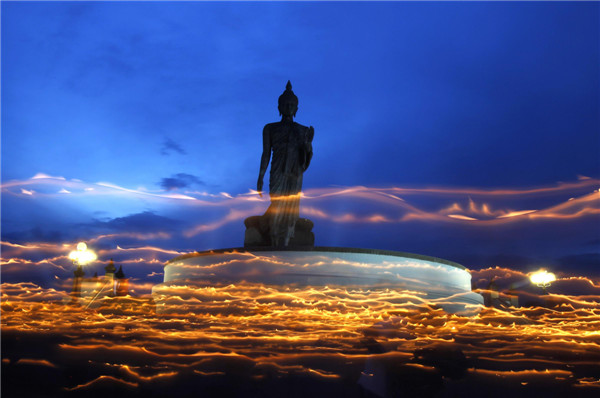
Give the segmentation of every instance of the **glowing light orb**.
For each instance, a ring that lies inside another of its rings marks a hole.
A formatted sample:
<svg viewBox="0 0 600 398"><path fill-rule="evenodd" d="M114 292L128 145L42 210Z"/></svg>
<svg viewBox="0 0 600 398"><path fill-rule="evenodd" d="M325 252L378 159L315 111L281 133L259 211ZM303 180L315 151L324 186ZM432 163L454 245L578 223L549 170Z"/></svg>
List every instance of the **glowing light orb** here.
<svg viewBox="0 0 600 398"><path fill-rule="evenodd" d="M556 278L555 274L547 272L546 270L540 270L530 275L530 281L534 284L540 287L546 287L550 286L552 282L556 280Z"/></svg>
<svg viewBox="0 0 600 398"><path fill-rule="evenodd" d="M70 252L69 257L70 260L79 265L84 265L88 263L97 259L96 254L92 251L87 249L87 245L83 242L80 242L77 246L77 250Z"/></svg>

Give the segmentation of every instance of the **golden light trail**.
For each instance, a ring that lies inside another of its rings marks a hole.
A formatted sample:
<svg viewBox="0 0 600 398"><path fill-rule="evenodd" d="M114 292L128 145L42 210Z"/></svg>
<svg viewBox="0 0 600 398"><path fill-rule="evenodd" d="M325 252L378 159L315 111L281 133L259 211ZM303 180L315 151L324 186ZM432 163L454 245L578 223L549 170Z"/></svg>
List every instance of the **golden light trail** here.
<svg viewBox="0 0 600 398"><path fill-rule="evenodd" d="M172 234L164 232L143 233L125 232L120 232L122 233L105 234L97 236L88 240L88 241L93 242L97 242L101 240L109 239L113 240L117 238L132 238L138 240L170 239L172 236Z"/></svg>
<svg viewBox="0 0 600 398"><path fill-rule="evenodd" d="M407 187L369 188L360 186L337 188L338 187L310 189L304 192L304 198L359 194L363 192L377 191L399 200L403 199L397 195L432 194L471 196L516 196L557 193L588 188L597 189L600 185L600 180L587 177L580 177L576 182L562 182L551 186L517 189L490 189L434 187L422 188ZM28 180L14 180L2 183L0 187L3 190L14 187L26 186L33 183L38 184L62 185L72 187L92 188L96 186L109 188L134 194L162 197L169 199L178 199L188 200L196 198L186 195L164 195L122 187L116 184L106 182L93 184L85 183L77 179L67 180L63 177L54 177L43 173L39 173ZM191 194L203 196L226 197L238 198L226 192L215 195L203 192L188 192ZM256 191L249 190L250 195L258 195ZM239 197L247 196L248 194L243 194Z"/></svg>
<svg viewBox="0 0 600 398"><path fill-rule="evenodd" d="M505 218L516 217L536 212L536 210L524 210L520 211L514 211L498 216L498 218Z"/></svg>
<svg viewBox="0 0 600 398"><path fill-rule="evenodd" d="M189 229L183 232L184 236L189 238L201 233L213 231L223 226L228 223L239 220L242 220L261 211L257 208L253 208L247 210L241 211L233 209L229 211L227 215L218 220L214 222L199 225L195 227Z"/></svg>
<svg viewBox="0 0 600 398"><path fill-rule="evenodd" d="M119 246L117 246L116 251L148 251L157 252L175 255L180 255L185 253L179 251L166 249L163 249L159 247L147 246L137 247L127 248L123 248Z"/></svg>
<svg viewBox="0 0 600 398"><path fill-rule="evenodd" d="M45 366L53 368L56 368L56 365L46 360L42 359L21 358L16 361L16 364L28 364Z"/></svg>
<svg viewBox="0 0 600 398"><path fill-rule="evenodd" d="M378 188L368 187L337 187L309 189L303 195L302 213L307 216L338 223L351 223L374 224L380 223L397 224L409 222L460 223L484 227L527 222L538 222L581 219L600 215L600 194L596 188L600 185L600 180L588 178L574 182L539 188L482 190L466 188L413 188L391 187ZM181 237L188 238L216 230L234 222L238 222L251 215L263 213L268 203L267 197L260 198L252 191L246 194L232 195L224 192L214 195L199 193L195 196L158 192L131 189L108 183L89 184L73 180L69 181L40 174L35 179L8 182L2 185L3 193L14 194L10 188L30 189L29 195L40 200L51 198L53 194L34 192L32 188L40 184L50 185L59 189L67 189L73 194L61 196L66 200L67 196L76 196L83 201L86 195L105 195L122 197L125 201L137 198L145 200L152 199L165 206L177 205L199 210L213 208L227 210L217 219L184 229ZM329 199L339 199L364 201L377 208L376 214L357 214L357 210L338 213L325 210ZM524 200L528 197L546 197L558 194L555 204L536 209L529 205L520 209L502 205L502 200ZM437 208L423 208L418 199L419 195L436 198L441 202ZM155 239L148 234L123 232L123 238L130 237L134 239ZM416 196L412 205L402 196ZM463 197L467 204L462 205L456 201L456 196ZM569 193L569 200L563 197ZM164 235L154 238L162 239Z"/></svg>
<svg viewBox="0 0 600 398"><path fill-rule="evenodd" d="M156 314L156 302L147 294L154 284L131 279L131 296L105 299L97 310L85 310L69 303L69 280L59 280L63 290L43 288L33 283L5 283L1 284L2 338L7 341L1 364L11 368L62 372L74 366L89 369L89 373L67 380L60 391L85 391L113 387L138 392L188 377L200 382L228 376L230 369L243 369L251 380L257 382L291 376L328 383L356 382L363 374L376 379L378 372L366 369L372 361L383 369L391 361L403 369L430 374L437 371L434 365L418 362L418 350L460 349L471 362L461 382L485 385L498 381L525 387L543 382L596 392L600 386L600 329L600 283L584 277L559 277L552 283L552 288L569 283L582 289L580 295L523 293L533 303L524 307L484 308L475 316L449 315L440 309L440 302L428 301L414 291L354 286L277 286L245 282L199 286L185 285L171 286L161 314ZM596 190L600 180L584 179L577 182L541 188L484 190L443 188L383 188L351 187L308 190L302 198L307 216L339 222L373 224L415 221L463 223L480 226L595 217L600 213L600 193ZM230 223L265 210L268 200L258 198L255 192L236 196L231 194L207 195L187 193L181 196L127 189L110 184L89 184L41 175L29 181L3 183L2 190L29 201L90 195L118 195L170 202L175 200L179 205L231 210L211 221L186 230L188 236L214 231ZM176 234L164 232L125 232L101 235L88 239L88 244L101 242L110 248L97 251L102 259L121 254L120 264L153 268L143 269L142 275L161 276L161 256L182 255L181 251L165 249L144 242L140 247L107 242L120 238L146 240L178 238ZM2 241L2 274L49 264L67 270L70 245L41 242L18 243ZM507 269L473 270L473 283L485 293L493 273L512 282L529 281L526 274ZM326 210L327 198L357 199L378 206L376 213L346 211L338 213ZM547 196L559 193L566 196L543 208L510 206L490 200L525 196ZM52 350L39 349L40 355L23 355L11 348L18 342L52 341ZM408 202L408 196L426 195L441 198L440 203L427 209ZM36 184L48 185L53 193L40 193ZM52 253L41 260L39 253ZM68 190L71 194L59 194L60 189Z"/></svg>
<svg viewBox="0 0 600 398"><path fill-rule="evenodd" d="M475 218L462 215L454 214L449 214L448 217L462 220L473 221L477 221L477 219Z"/></svg>
<svg viewBox="0 0 600 398"><path fill-rule="evenodd" d="M399 366L413 366L419 372L436 372L432 365L411 362L419 350L451 346L464 352L471 364L463 380L468 383L489 383L496 379L512 380L516 383L535 383L542 379L586 389L597 388L586 372L576 371L587 367L593 370L600 359L600 295L591 296L545 295L548 305L505 309L483 308L477 316L450 315L411 292L386 289L353 287L278 286L242 282L234 284L219 284L200 286L183 285L170 287L164 305L170 309L161 315L155 312L155 303L148 297L107 298L97 312L63 304L68 296L66 292L41 288L34 284L2 284L2 338L42 336L60 336L56 356L26 358L24 362L44 368L62 367L81 358L94 373L62 386L67 389L93 390L106 383L116 388L147 388L157 380L168 384L188 373L204 378L223 377L243 364L251 380L261 380L270 373L286 377L298 376L335 383L358 379L362 371L376 377L391 360ZM10 364L20 366L10 350L3 353ZM381 364L376 372L364 370L374 361ZM583 282L599 287L584 277ZM375 344L379 353L369 351Z"/></svg>

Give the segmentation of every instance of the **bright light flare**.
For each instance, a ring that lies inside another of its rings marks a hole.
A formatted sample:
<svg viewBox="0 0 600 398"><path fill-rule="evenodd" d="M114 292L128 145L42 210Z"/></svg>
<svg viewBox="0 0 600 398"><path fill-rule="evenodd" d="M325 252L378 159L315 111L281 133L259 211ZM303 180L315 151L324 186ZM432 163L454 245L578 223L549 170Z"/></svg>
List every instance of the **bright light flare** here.
<svg viewBox="0 0 600 398"><path fill-rule="evenodd" d="M77 250L69 253L69 259L79 265L84 265L97 259L97 255L92 251L87 249L87 245L84 242L80 242L77 246Z"/></svg>
<svg viewBox="0 0 600 398"><path fill-rule="evenodd" d="M552 282L556 280L556 278L555 274L547 272L546 270L540 270L530 275L530 279L531 283L536 285L540 287L546 287L550 286Z"/></svg>

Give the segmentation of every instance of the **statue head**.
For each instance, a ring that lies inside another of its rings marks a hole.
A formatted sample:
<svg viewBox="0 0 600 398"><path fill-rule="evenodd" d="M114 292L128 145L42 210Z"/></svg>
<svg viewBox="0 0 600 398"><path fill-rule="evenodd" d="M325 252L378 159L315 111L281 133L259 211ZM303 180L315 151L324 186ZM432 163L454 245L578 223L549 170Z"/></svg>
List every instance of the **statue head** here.
<svg viewBox="0 0 600 398"><path fill-rule="evenodd" d="M292 90L292 86L289 79L286 85L286 89L283 93L279 98L278 103L278 108L280 115L289 116L295 116L298 108L298 99Z"/></svg>

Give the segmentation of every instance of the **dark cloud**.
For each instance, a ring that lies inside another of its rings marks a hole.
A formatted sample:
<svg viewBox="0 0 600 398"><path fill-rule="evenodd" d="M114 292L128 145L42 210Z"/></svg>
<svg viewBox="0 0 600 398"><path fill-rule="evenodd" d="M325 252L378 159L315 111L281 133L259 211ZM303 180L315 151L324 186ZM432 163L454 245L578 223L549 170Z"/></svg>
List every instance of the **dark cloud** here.
<svg viewBox="0 0 600 398"><path fill-rule="evenodd" d="M586 275L596 275L600 274L600 253L582 253L584 254L579 254L562 257L558 260L563 270L574 270L582 272L585 272Z"/></svg>
<svg viewBox="0 0 600 398"><path fill-rule="evenodd" d="M205 183L197 177L193 175L184 173L179 173L167 178L163 178L160 183L161 187L168 191L183 188L189 187L195 185L205 185Z"/></svg>
<svg viewBox="0 0 600 398"><path fill-rule="evenodd" d="M482 268L499 266L502 267L506 267L518 270L526 270L531 267L540 264L540 259L523 255L499 253L491 255L481 254L480 255L474 254L464 254L455 257L459 263L466 265L470 268ZM545 259L547 263L550 260Z"/></svg>
<svg viewBox="0 0 600 398"><path fill-rule="evenodd" d="M163 143L161 149L160 153L163 155L169 155L173 152L183 155L186 155L187 153L179 144L170 138L166 138Z"/></svg>
<svg viewBox="0 0 600 398"><path fill-rule="evenodd" d="M44 230L39 226L30 229L18 231L14 231L2 234L2 239L8 241L15 243L22 243L34 241L37 242L46 242L55 243L62 242L68 237L63 232L53 229Z"/></svg>
<svg viewBox="0 0 600 398"><path fill-rule="evenodd" d="M108 221L96 221L93 226L96 227L100 227L110 231L127 232L149 232L169 230L173 230L173 228L178 228L181 224L179 221L166 217L158 215L150 211L144 211L144 212L133 214L127 216L115 218Z"/></svg>
<svg viewBox="0 0 600 398"><path fill-rule="evenodd" d="M600 246L600 238L595 238L597 239L593 239L586 242L585 243L584 245L588 246Z"/></svg>

